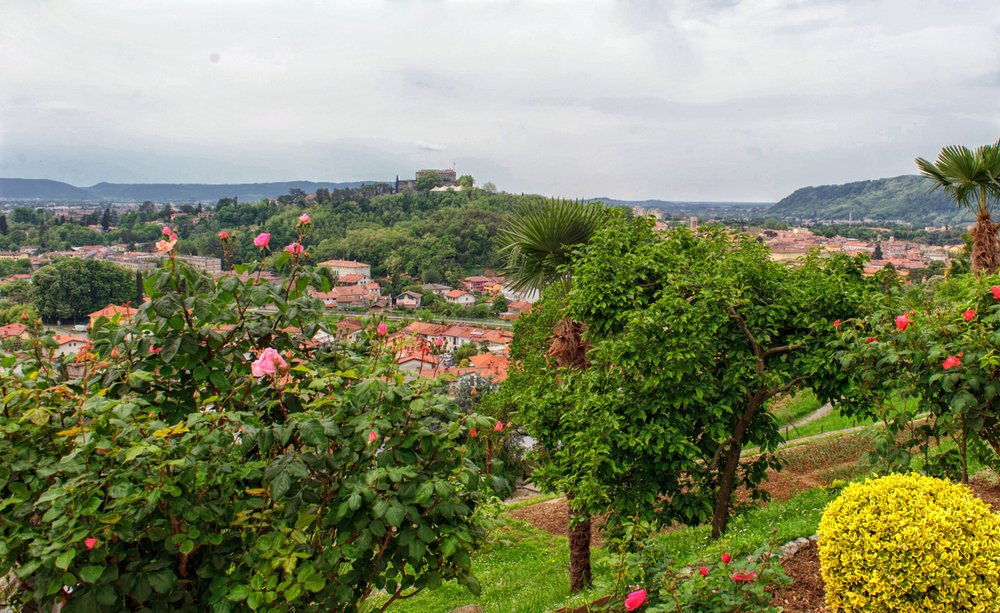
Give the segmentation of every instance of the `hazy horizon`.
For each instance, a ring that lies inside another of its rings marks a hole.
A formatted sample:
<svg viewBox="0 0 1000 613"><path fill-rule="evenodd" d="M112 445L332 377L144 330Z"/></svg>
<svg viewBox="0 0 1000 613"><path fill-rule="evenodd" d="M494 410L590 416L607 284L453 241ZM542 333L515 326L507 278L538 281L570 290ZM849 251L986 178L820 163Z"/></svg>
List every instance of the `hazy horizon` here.
<svg viewBox="0 0 1000 613"><path fill-rule="evenodd" d="M85 187L98 183L253 183L300 180L340 182L410 178L417 169L451 167L510 192L633 200L774 202L802 186L835 184L916 173L914 157L934 157L943 145L993 143L1000 134L1000 12L984 0L916 6L900 0L853 3L831 0L542 3L503 2L313 3L292 6L268 1L145 2L140 5L94 2L11 0L0 29L0 176L51 179Z"/></svg>

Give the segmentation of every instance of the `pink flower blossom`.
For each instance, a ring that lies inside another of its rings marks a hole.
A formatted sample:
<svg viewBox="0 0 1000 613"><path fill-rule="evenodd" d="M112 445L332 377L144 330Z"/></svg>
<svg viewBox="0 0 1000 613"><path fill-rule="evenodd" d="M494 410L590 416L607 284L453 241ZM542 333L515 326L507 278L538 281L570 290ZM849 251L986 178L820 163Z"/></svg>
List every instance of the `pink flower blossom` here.
<svg viewBox="0 0 1000 613"><path fill-rule="evenodd" d="M439 347L442 346L443 342L443 340L441 337L437 337L434 341L435 345Z"/></svg>
<svg viewBox="0 0 1000 613"><path fill-rule="evenodd" d="M169 237L172 233L172 231L170 227L166 225L162 227L162 234Z"/></svg>
<svg viewBox="0 0 1000 613"><path fill-rule="evenodd" d="M293 242L284 248L285 251L292 255L301 255L303 252L303 246L297 242Z"/></svg>
<svg viewBox="0 0 1000 613"><path fill-rule="evenodd" d="M387 325L383 322L384 323L380 323L377 329L377 333L381 336L384 336L387 332Z"/></svg>
<svg viewBox="0 0 1000 613"><path fill-rule="evenodd" d="M729 553L724 553L721 557L721 561L724 563L729 563L731 559L731 557Z"/></svg>
<svg viewBox="0 0 1000 613"><path fill-rule="evenodd" d="M625 602L626 611L634 611L643 605L646 600L647 594L644 589L639 589L641 590L634 591L627 595Z"/></svg>
<svg viewBox="0 0 1000 613"><path fill-rule="evenodd" d="M254 245L261 249L267 248L270 238L270 233L260 233L254 240Z"/></svg>
<svg viewBox="0 0 1000 613"><path fill-rule="evenodd" d="M498 420L494 428L494 431L498 432L502 432L504 426L503 425L502 421Z"/></svg>
<svg viewBox="0 0 1000 613"><path fill-rule="evenodd" d="M261 352L258 358L251 365L251 369L253 377L261 377L269 374L273 374L280 368L286 368L287 364L285 361L275 349L268 347Z"/></svg>
<svg viewBox="0 0 1000 613"><path fill-rule="evenodd" d="M841 321L838 319L839 320L834 320L833 324L832 324L835 329L839 329L841 325Z"/></svg>
<svg viewBox="0 0 1000 613"><path fill-rule="evenodd" d="M700 568L699 573L700 574L703 576L707 576L708 572L708 569L704 566Z"/></svg>
<svg viewBox="0 0 1000 613"><path fill-rule="evenodd" d="M98 541L96 538L91 537L86 539L85 538L84 543L85 547L89 550L93 549L96 545Z"/></svg>
<svg viewBox="0 0 1000 613"><path fill-rule="evenodd" d="M171 251L174 247L176 243L176 238L172 238L174 239L168 241L162 240L156 242L155 247L157 253L167 253Z"/></svg>
<svg viewBox="0 0 1000 613"><path fill-rule="evenodd" d="M311 219L307 213L303 213L303 214L299 216L298 220L301 224L305 225L311 223Z"/></svg>
<svg viewBox="0 0 1000 613"><path fill-rule="evenodd" d="M224 241L229 239L230 235L225 231L221 231L217 234L219 239Z"/></svg>
<svg viewBox="0 0 1000 613"><path fill-rule="evenodd" d="M154 355L158 354L162 352L162 348L159 348L152 344L149 348L149 353L153 355Z"/></svg>
<svg viewBox="0 0 1000 613"><path fill-rule="evenodd" d="M948 369L959 366L962 364L961 358L949 355L944 361L942 365L944 369ZM963 354L959 354L960 356Z"/></svg>
<svg viewBox="0 0 1000 613"><path fill-rule="evenodd" d="M377 432L375 431L371 431L368 436L368 442L369 444L373 443L378 440L379 437Z"/></svg>
<svg viewBox="0 0 1000 613"><path fill-rule="evenodd" d="M477 437L477 429L473 428L470 431L470 437L475 438Z"/></svg>
<svg viewBox="0 0 1000 613"><path fill-rule="evenodd" d="M969 309L965 311L964 310L963 315L965 321L971 321L976 315L976 311L973 309Z"/></svg>
<svg viewBox="0 0 1000 613"><path fill-rule="evenodd" d="M992 294L994 298L1000 300L1000 286L992 286L991 289Z"/></svg>
<svg viewBox="0 0 1000 613"><path fill-rule="evenodd" d="M905 314L900 315L895 318L895 323L898 330L902 331L906 330L910 322L909 318L907 313L903 313Z"/></svg>

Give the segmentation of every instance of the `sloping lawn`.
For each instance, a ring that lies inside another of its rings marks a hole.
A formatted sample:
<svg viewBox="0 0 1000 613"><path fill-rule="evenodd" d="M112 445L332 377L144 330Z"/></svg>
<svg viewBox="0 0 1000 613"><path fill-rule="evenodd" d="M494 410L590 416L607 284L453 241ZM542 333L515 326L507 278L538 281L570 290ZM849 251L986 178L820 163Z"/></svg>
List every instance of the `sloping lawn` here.
<svg viewBox="0 0 1000 613"><path fill-rule="evenodd" d="M473 556L473 570L482 587L482 593L477 598L464 587L452 581L433 591L426 591L406 600L395 602L389 610L419 613L443 613L463 605L478 604L487 613L513 613L544 612L569 604L582 604L598 597L595 592L587 592L570 597L568 589L568 573L569 557L567 540L537 529L520 521L508 520L490 537L492 542ZM608 584L610 568L605 562L608 557L604 549L593 549L592 554L593 569L597 583Z"/></svg>

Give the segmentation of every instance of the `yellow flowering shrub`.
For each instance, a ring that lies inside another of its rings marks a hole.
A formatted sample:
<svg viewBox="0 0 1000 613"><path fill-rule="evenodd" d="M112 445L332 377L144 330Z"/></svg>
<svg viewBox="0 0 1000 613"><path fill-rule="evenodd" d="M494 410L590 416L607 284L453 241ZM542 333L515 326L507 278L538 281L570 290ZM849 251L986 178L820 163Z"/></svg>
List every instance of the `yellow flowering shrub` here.
<svg viewBox="0 0 1000 613"><path fill-rule="evenodd" d="M966 486L925 476L911 474L881 477L850 485L826 509L819 526L819 554L828 610L839 612L952 612L957 611L1000 612L1000 515L996 514Z"/></svg>

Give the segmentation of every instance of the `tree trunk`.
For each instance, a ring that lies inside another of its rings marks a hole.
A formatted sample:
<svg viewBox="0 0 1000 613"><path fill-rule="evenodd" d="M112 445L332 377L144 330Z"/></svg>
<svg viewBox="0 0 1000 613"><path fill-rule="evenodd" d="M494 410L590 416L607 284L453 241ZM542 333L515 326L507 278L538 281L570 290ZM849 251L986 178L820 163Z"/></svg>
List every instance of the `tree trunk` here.
<svg viewBox="0 0 1000 613"><path fill-rule="evenodd" d="M712 521L712 539L718 539L725 531L728 524L730 505L741 457L742 449L749 423L760 409L763 404L763 398L759 393L754 395L744 413L735 425L730 439L729 446L725 454L723 469L715 499Z"/></svg>
<svg viewBox="0 0 1000 613"><path fill-rule="evenodd" d="M570 525L569 532L570 567L570 591L574 593L582 590L592 584L592 576L590 558L591 522L589 517L577 515L571 508L569 514ZM572 525L575 519L580 520L576 526Z"/></svg>
<svg viewBox="0 0 1000 613"><path fill-rule="evenodd" d="M981 209L978 214L976 223L972 230L973 244L971 258L971 269L974 274L994 274L1000 264L1000 245L998 245L997 231L1000 224L994 224L991 219L990 211L986 209Z"/></svg>

